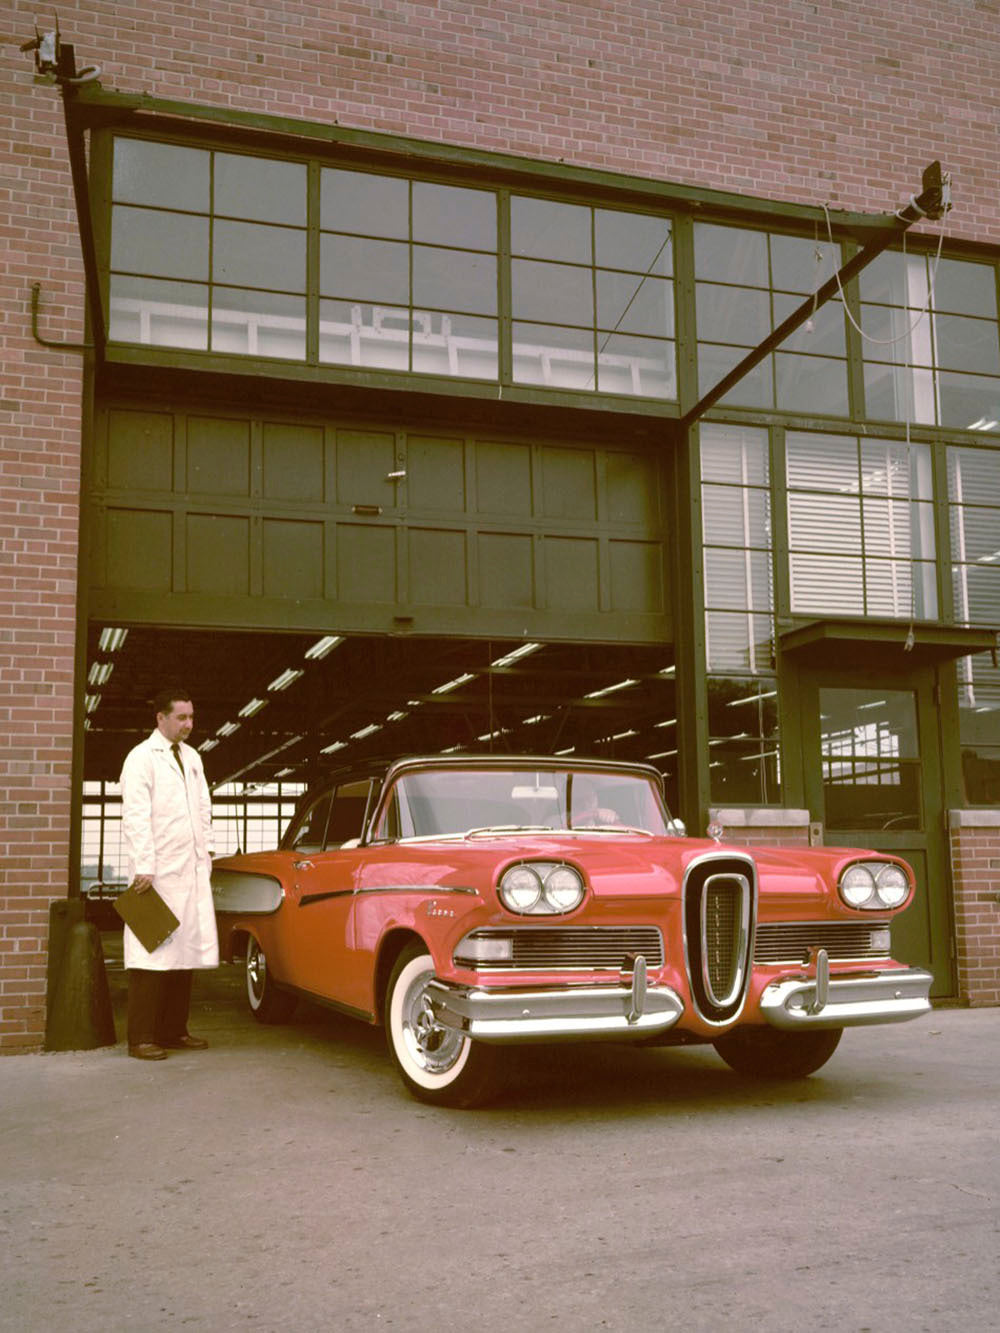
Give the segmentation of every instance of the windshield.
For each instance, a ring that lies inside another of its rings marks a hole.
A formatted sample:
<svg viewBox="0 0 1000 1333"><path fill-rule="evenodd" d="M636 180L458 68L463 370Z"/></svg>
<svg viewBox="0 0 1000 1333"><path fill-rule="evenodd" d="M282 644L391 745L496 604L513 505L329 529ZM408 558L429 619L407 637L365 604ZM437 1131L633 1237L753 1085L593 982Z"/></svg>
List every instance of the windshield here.
<svg viewBox="0 0 1000 1333"><path fill-rule="evenodd" d="M662 837L668 834L668 817L654 780L643 776L612 771L505 769L444 769L405 773L395 782L373 833L373 841L392 841L402 838L462 835L478 830L516 829L590 830L631 828Z"/></svg>

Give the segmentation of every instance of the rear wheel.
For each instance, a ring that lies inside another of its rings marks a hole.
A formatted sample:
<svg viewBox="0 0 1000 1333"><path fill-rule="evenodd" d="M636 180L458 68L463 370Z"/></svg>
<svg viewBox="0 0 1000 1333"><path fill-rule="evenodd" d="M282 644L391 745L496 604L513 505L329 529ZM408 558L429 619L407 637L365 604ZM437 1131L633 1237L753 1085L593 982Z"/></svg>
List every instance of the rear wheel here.
<svg viewBox="0 0 1000 1333"><path fill-rule="evenodd" d="M494 1097L502 1087L504 1062L498 1052L438 1023L433 1013L427 993L427 985L435 976L433 961L422 945L414 944L404 950L394 966L387 988L384 1019L389 1051L406 1087L419 1100L437 1105L464 1108L480 1105Z"/></svg>
<svg viewBox="0 0 1000 1333"><path fill-rule="evenodd" d="M290 1018L296 1004L296 996L277 987L270 974L265 953L256 940L251 935L248 939L245 960L246 983L248 1003L254 1018L259 1022L267 1024L283 1022Z"/></svg>
<svg viewBox="0 0 1000 1333"><path fill-rule="evenodd" d="M808 1076L826 1063L834 1053L844 1029L831 1029L797 1032L766 1028L745 1028L735 1030L714 1042L715 1050L730 1067L739 1073L751 1076L775 1079L793 1079Z"/></svg>

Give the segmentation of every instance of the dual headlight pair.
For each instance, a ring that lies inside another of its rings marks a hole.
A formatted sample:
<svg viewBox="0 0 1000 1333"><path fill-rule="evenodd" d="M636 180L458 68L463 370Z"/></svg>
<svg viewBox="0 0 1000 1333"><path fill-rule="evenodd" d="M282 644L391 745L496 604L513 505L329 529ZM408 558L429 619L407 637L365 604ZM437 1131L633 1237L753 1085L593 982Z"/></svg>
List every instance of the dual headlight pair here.
<svg viewBox="0 0 1000 1333"><path fill-rule="evenodd" d="M498 890L502 903L512 912L523 915L563 914L574 910L583 901L585 889L581 874L563 862L532 862L519 864L509 868L500 879Z"/></svg>
<svg viewBox="0 0 1000 1333"><path fill-rule="evenodd" d="M845 870L840 878L838 886L841 897L851 908L862 909L883 910L899 907L906 899L910 891L910 883L904 870L897 864L871 861L854 863Z"/></svg>

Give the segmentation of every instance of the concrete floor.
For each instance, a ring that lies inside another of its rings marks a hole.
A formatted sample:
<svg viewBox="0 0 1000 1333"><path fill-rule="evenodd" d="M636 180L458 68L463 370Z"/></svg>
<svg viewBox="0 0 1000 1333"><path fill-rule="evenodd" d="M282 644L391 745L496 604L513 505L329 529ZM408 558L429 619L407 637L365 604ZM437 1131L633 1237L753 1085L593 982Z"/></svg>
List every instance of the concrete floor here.
<svg viewBox="0 0 1000 1333"><path fill-rule="evenodd" d="M740 1330L767 1325L809 1330L979 1330L1000 1328L1000 1010L941 1010L915 1023L849 1032L822 1073L793 1085L756 1084L730 1073L709 1049L655 1051L609 1046L528 1052L516 1083L497 1106L474 1112L437 1111L409 1100L389 1064L380 1033L307 1006L287 1028L261 1028L246 1013L237 968L198 976L191 1028L213 1043L206 1053L175 1053L158 1065L129 1060L122 1047L0 1060L0 1329L45 1333L161 1329L530 1331L554 1328ZM118 1030L123 1035L124 978L108 949Z"/></svg>

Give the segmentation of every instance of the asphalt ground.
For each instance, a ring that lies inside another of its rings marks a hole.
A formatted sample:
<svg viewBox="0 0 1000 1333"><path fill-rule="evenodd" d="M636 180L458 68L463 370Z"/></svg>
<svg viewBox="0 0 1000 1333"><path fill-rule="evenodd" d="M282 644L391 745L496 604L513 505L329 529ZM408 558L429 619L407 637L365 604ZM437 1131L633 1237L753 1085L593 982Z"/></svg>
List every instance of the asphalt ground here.
<svg viewBox="0 0 1000 1333"><path fill-rule="evenodd" d="M380 1032L307 1005L287 1027L261 1028L246 1011L238 968L197 975L191 1025L212 1047L154 1064L127 1059L124 1047L0 1059L0 1329L20 1333L104 1330L504 1330L740 1330L770 1325L806 1330L986 1330L1000 1327L1000 1009L941 1009L915 1023L850 1031L823 1072L793 1084L758 1083L734 1075L711 1051L579 1046L525 1052L514 1085L494 1107L471 1112L437 1110L410 1100L389 1064ZM118 1034L124 1036L125 978L105 937Z"/></svg>

